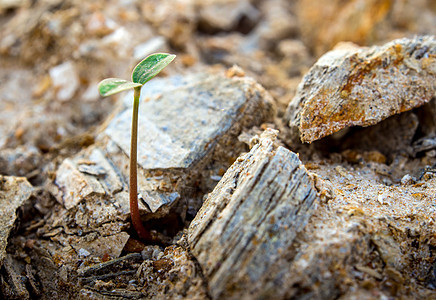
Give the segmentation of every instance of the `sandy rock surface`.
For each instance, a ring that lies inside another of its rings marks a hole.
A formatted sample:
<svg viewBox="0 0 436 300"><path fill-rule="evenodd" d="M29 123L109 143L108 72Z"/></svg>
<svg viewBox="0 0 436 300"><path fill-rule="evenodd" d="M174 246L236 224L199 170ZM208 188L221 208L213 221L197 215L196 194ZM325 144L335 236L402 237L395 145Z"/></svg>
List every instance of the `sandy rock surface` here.
<svg viewBox="0 0 436 300"><path fill-rule="evenodd" d="M28 201L33 191L32 187L25 178L2 176L1 178L1 209L0 232L0 240L2 246L0 250L0 264L2 264L6 254L7 241L11 231L17 218L16 211Z"/></svg>
<svg viewBox="0 0 436 300"><path fill-rule="evenodd" d="M396 40L380 47L358 48L346 45L323 55L305 76L298 89L296 95L289 105L285 118L289 119L289 125L294 134L299 134L302 142L311 142L351 126L360 126L364 127L376 124L393 115L418 107L431 100L436 92L436 39L432 36L425 36L420 38Z"/></svg>

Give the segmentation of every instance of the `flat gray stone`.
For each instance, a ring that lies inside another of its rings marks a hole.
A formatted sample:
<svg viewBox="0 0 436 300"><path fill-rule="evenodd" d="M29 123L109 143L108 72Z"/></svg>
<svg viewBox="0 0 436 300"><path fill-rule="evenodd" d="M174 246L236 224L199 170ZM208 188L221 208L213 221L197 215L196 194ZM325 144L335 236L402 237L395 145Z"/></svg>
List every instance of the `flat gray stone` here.
<svg viewBox="0 0 436 300"><path fill-rule="evenodd" d="M121 232L116 234L108 236L99 237L91 241L87 241L84 239L77 243L72 243L72 247L80 254L81 252L85 254L97 256L102 257L105 255L109 255L109 257L114 258L119 257L129 238L129 234L125 232Z"/></svg>
<svg viewBox="0 0 436 300"><path fill-rule="evenodd" d="M217 74L196 74L153 80L143 88L140 106L138 146L138 188L140 211L156 218L165 216L180 199L192 197L186 195L192 187L200 182L204 187L208 177L214 177L213 169L228 167L230 159L246 150L245 145L236 139L242 130L261 124L271 118L274 110L272 97L250 77L227 77ZM128 193L130 142L133 93L127 93L120 112L112 119L97 138L97 143L74 156L64 160L58 169L52 190L58 201L69 210L83 201L92 211L101 211L105 217L98 215L102 223L115 217L117 213L128 217L129 211L129 198ZM106 210L101 209L106 206Z"/></svg>
<svg viewBox="0 0 436 300"><path fill-rule="evenodd" d="M151 95L145 93L141 98L138 134L138 164L145 169L157 169L188 168L196 161L202 158L215 146L217 138L224 134L237 122L244 116L244 111L253 111L267 105L269 100L262 89L250 78L228 78L219 75L203 74L197 74L184 77L174 77L168 81L162 80L151 87L152 91L161 91ZM111 122L105 132L128 156L130 152L130 134L129 130L131 122L131 109L126 109ZM126 100L132 102L132 95L128 93ZM179 88L168 88L168 84L173 84ZM148 86L143 89L147 90Z"/></svg>

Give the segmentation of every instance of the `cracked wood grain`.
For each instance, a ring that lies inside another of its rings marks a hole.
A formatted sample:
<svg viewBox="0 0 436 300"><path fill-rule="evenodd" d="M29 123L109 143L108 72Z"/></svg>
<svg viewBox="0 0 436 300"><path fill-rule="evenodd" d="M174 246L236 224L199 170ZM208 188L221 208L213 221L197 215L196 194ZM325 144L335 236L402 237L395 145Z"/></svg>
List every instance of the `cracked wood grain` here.
<svg viewBox="0 0 436 300"><path fill-rule="evenodd" d="M297 232L303 229L312 213L316 197L311 180L296 154L282 147L275 148L272 136L265 137L272 132L267 132L250 152L240 157L230 168L206 201L189 228L188 240L193 253L202 267L205 275L208 279L210 292L213 298L244 298L265 296L273 297L280 284L280 274L286 272L287 258L293 250L293 242Z"/></svg>

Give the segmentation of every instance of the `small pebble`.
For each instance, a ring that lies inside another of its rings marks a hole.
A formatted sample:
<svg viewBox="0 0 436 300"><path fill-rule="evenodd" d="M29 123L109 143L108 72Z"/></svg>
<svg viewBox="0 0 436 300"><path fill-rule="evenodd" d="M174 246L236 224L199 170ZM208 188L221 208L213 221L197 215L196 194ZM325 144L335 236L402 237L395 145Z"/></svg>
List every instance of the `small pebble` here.
<svg viewBox="0 0 436 300"><path fill-rule="evenodd" d="M433 179L434 173L430 172L425 172L423 176L422 177L425 181L430 180L432 177Z"/></svg>
<svg viewBox="0 0 436 300"><path fill-rule="evenodd" d="M401 184L404 185L409 185L414 183L415 182L410 174L407 174L403 176L401 180Z"/></svg>
<svg viewBox="0 0 436 300"><path fill-rule="evenodd" d="M134 48L134 52L133 57L134 55L135 60L141 60L148 56L149 55L155 52L162 52L162 50L166 48L166 42L165 38L161 36L157 36L157 37L152 38L147 41L144 43L138 45Z"/></svg>
<svg viewBox="0 0 436 300"><path fill-rule="evenodd" d="M434 149L430 150L425 153L426 156L431 158L436 157L436 150Z"/></svg>
<svg viewBox="0 0 436 300"><path fill-rule="evenodd" d="M56 95L58 100L62 101L66 101L71 99L74 95L79 87L80 83L78 74L74 65L71 61L69 61L54 67L49 70L50 77L54 87L57 91Z"/></svg>
<svg viewBox="0 0 436 300"><path fill-rule="evenodd" d="M78 255L81 257L86 257L90 255L90 252L83 248L80 248L78 252Z"/></svg>

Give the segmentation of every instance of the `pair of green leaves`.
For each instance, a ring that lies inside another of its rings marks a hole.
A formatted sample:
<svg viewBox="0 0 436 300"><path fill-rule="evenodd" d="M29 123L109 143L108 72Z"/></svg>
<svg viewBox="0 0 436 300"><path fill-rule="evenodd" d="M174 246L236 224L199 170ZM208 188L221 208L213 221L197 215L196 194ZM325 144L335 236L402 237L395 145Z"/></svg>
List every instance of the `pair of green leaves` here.
<svg viewBox="0 0 436 300"><path fill-rule="evenodd" d="M172 61L176 56L171 54L161 53L156 53L158 54L153 54L147 57L139 63L137 65L134 69L132 73L132 81L128 81L123 79L115 78L109 78L105 79L99 83L98 87L99 91L102 96L109 96L128 89L139 87L143 85L154 77Z"/></svg>

